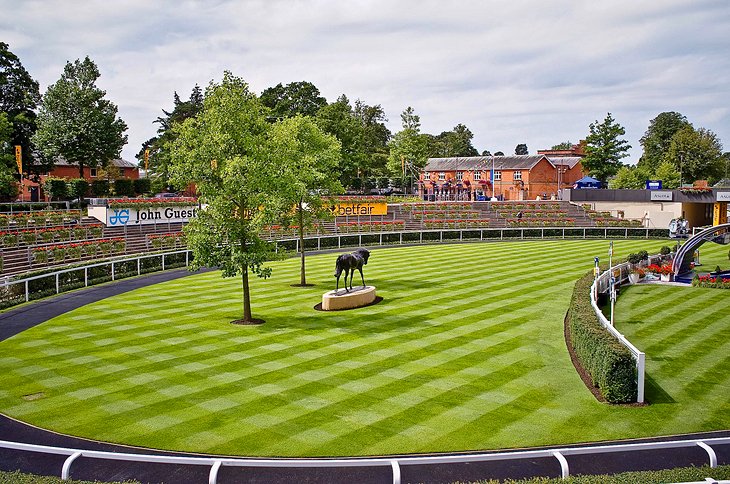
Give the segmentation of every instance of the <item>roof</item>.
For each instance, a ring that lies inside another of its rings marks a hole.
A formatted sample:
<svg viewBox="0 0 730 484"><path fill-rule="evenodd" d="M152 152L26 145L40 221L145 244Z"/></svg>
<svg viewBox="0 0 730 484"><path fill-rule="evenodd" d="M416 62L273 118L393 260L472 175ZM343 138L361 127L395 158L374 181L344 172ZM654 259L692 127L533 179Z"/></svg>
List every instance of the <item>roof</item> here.
<svg viewBox="0 0 730 484"><path fill-rule="evenodd" d="M137 165L135 163L122 159L114 159L110 161L113 165L119 168L137 168ZM54 164L57 166L78 166L77 164L68 162L65 158L59 157Z"/></svg>
<svg viewBox="0 0 730 484"><path fill-rule="evenodd" d="M713 186L713 187L718 188L730 188L730 178L723 178L714 185Z"/></svg>
<svg viewBox="0 0 730 484"><path fill-rule="evenodd" d="M514 155L512 156L495 156L461 157L439 158L429 158L424 169L426 171L482 170L486 171L490 170L494 167L495 170L530 170L542 160L550 161L545 155Z"/></svg>
<svg viewBox="0 0 730 484"><path fill-rule="evenodd" d="M574 168L584 157L572 156L548 156L548 160L554 165L566 166L570 169Z"/></svg>

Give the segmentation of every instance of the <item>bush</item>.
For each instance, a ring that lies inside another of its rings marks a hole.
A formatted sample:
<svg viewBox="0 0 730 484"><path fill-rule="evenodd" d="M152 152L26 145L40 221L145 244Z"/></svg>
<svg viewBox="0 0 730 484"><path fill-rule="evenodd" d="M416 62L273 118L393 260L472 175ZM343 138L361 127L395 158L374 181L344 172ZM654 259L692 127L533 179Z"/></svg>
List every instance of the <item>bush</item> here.
<svg viewBox="0 0 730 484"><path fill-rule="evenodd" d="M109 195L110 186L108 180L94 180L91 184L91 193L93 197L105 197Z"/></svg>
<svg viewBox="0 0 730 484"><path fill-rule="evenodd" d="M123 197L125 196L130 197L134 197L135 193L133 180L129 179L118 179L114 181L114 191L116 196Z"/></svg>
<svg viewBox="0 0 730 484"><path fill-rule="evenodd" d="M660 250L660 254L663 255L668 255L671 253L671 249L667 246L662 246Z"/></svg>
<svg viewBox="0 0 730 484"><path fill-rule="evenodd" d="M84 198L87 194L90 186L88 181L82 178L75 178L77 179L72 179L67 182L68 186L68 191L72 198L76 198L80 199Z"/></svg>
<svg viewBox="0 0 730 484"><path fill-rule="evenodd" d="M641 255L642 254L632 253L627 256L626 261L632 264L639 264L643 259Z"/></svg>
<svg viewBox="0 0 730 484"><path fill-rule="evenodd" d="M577 281L575 285L569 309L569 331L572 345L576 355L584 369L588 372L594 385L598 387L605 399L611 403L626 403L636 401L637 391L635 368L635 363L629 350L623 346L602 327L590 303L590 289L593 282L593 272L590 271Z"/></svg>
<svg viewBox="0 0 730 484"><path fill-rule="evenodd" d="M62 178L49 177L44 180L43 185L43 189L46 194L53 199L64 199L68 197L68 188L66 180Z"/></svg>
<svg viewBox="0 0 730 484"><path fill-rule="evenodd" d="M148 178L139 178L133 180L134 192L138 195L142 195L147 193L151 193L151 180Z"/></svg>

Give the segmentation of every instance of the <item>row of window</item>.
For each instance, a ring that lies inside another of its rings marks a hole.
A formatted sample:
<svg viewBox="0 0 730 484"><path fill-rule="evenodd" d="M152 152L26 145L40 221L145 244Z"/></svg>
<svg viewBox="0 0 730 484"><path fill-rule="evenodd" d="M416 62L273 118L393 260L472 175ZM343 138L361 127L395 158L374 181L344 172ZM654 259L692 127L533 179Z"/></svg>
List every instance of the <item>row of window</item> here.
<svg viewBox="0 0 730 484"><path fill-rule="evenodd" d="M513 180L517 181L522 180L522 171L513 171ZM494 181L502 181L502 175L501 171L495 170L494 173ZM463 171L456 171L456 181L463 181ZM477 181L481 180L482 172L473 172L473 179ZM446 181L446 176L445 172L438 172L438 181ZM431 172L424 172L424 179L426 180L430 179ZM485 174L486 178L485 179L489 178L487 174Z"/></svg>

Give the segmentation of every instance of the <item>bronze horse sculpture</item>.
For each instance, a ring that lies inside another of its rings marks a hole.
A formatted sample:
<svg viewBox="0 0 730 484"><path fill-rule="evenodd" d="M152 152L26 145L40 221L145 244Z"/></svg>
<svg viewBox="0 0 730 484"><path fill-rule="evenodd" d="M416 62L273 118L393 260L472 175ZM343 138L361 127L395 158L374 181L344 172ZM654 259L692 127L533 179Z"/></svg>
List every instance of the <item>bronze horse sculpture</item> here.
<svg viewBox="0 0 730 484"><path fill-rule="evenodd" d="M339 288L339 278L344 270L345 275L344 279L345 285L345 291L348 292L352 289L352 278L356 269L360 272L363 285L363 288L366 287L362 270L363 265L367 264L370 252L364 248L360 248L349 254L343 254L338 257L336 261L336 270L334 276L337 278L335 294L336 294ZM350 278L349 289L347 279L349 274Z"/></svg>

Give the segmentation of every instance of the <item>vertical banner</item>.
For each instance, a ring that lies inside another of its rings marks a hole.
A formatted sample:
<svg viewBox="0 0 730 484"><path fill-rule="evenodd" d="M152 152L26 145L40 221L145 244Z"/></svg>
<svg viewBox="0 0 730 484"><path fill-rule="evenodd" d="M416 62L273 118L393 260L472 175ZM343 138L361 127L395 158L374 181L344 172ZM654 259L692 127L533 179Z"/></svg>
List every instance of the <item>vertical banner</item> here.
<svg viewBox="0 0 730 484"><path fill-rule="evenodd" d="M22 175L22 147L19 145L15 145L15 156L19 174Z"/></svg>
<svg viewBox="0 0 730 484"><path fill-rule="evenodd" d="M715 226L727 223L728 221L727 213L728 209L728 202L715 202L713 212L713 225Z"/></svg>

